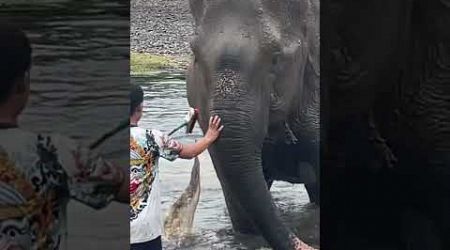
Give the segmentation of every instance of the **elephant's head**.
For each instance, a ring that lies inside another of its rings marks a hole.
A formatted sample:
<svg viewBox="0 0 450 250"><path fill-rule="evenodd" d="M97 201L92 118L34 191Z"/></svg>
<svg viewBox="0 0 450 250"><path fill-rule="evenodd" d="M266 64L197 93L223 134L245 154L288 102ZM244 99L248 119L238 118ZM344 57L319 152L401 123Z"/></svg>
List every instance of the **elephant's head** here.
<svg viewBox="0 0 450 250"><path fill-rule="evenodd" d="M191 0L190 4L196 24L196 35L191 45L194 57L188 73L188 97L190 105L200 109L200 125L205 133L209 116L216 114L220 116L225 127L220 138L209 149L216 171L220 180L233 226L237 231L246 233L259 231L275 249L292 249L293 236L280 220L263 176L261 151L270 124L284 121L290 112L298 106L298 96L303 90L303 75L309 55L301 25L301 16L308 8L303 9L299 1L285 1L284 6L274 1L251 1L223 0L211 1Z"/></svg>

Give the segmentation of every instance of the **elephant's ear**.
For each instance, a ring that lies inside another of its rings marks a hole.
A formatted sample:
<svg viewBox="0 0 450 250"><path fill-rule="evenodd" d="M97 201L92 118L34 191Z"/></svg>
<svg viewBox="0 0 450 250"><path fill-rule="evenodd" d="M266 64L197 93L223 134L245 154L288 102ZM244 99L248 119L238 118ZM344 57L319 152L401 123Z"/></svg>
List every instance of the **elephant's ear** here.
<svg viewBox="0 0 450 250"><path fill-rule="evenodd" d="M195 25L196 26L198 26L199 25L204 13L204 11L205 5L204 0L189 0L190 8L192 14L194 19Z"/></svg>

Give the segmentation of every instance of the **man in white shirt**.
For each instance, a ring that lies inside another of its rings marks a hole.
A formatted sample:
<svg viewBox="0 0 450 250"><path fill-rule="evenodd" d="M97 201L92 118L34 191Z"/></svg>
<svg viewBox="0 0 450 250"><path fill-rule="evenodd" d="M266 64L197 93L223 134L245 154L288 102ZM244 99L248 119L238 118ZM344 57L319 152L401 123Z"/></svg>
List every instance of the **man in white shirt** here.
<svg viewBox="0 0 450 250"><path fill-rule="evenodd" d="M194 144L182 144L170 138L165 134L156 130L146 129L138 127L138 123L143 113L143 91L140 86L133 85L131 90L130 99L131 100L130 129L130 236L131 250L145 249L146 250L162 249L161 236L163 229L161 211L160 185L158 164L159 156L171 161L177 158L191 159L198 155L208 148L218 137L222 129L220 118L217 116L210 118L209 128L205 136Z"/></svg>

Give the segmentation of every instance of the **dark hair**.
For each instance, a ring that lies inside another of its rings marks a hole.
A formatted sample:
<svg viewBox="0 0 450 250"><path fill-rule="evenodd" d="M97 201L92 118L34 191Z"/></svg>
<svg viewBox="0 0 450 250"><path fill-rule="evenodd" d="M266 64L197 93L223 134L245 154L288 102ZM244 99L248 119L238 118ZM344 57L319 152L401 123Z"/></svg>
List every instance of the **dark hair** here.
<svg viewBox="0 0 450 250"><path fill-rule="evenodd" d="M130 117L135 112L137 107L142 103L144 98L144 94L142 89L141 86L133 84L132 85L130 95Z"/></svg>
<svg viewBox="0 0 450 250"><path fill-rule="evenodd" d="M6 101L14 85L14 81L19 77L24 76L25 72L30 68L31 62L31 55L32 51L30 43L25 33L18 28L10 24L2 22L0 25L0 103Z"/></svg>

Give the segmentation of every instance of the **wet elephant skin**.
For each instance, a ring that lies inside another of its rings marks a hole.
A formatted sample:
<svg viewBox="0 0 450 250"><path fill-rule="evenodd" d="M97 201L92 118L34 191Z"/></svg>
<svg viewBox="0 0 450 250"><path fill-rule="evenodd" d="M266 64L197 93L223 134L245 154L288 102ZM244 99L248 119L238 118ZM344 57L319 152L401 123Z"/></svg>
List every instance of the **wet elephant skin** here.
<svg viewBox="0 0 450 250"><path fill-rule="evenodd" d="M323 146L321 154L322 206L322 223L328 226L322 228L322 247L332 249L450 249L448 238L450 234L450 137L450 32L449 28L450 14L450 4L445 0L418 1L414 0L388 1L335 1L323 0L321 4L321 120L322 127L321 140Z"/></svg>
<svg viewBox="0 0 450 250"><path fill-rule="evenodd" d="M194 57L187 74L187 84L189 105L200 109L199 123L202 129L206 130L209 115L219 114L225 127L220 138L208 149L223 190L228 210L234 229L241 233L260 233L274 249L293 249L293 233L281 220L268 188L273 180L283 180L297 183L312 182L307 186L311 201L319 202L318 152L319 146L319 1L295 0L275 1L271 0L253 1L223 0L190 0L190 7L195 20L196 34L191 44ZM300 157L284 157L287 152L298 152ZM309 179L302 175L308 171ZM281 147L289 150L279 151Z"/></svg>

